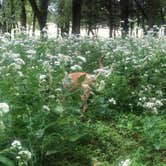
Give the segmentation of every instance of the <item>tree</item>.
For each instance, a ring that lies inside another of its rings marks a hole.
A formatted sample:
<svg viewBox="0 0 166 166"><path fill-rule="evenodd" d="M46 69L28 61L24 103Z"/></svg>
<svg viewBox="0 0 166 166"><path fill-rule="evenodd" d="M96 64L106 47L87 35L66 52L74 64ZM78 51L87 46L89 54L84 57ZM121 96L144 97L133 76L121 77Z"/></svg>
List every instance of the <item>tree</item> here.
<svg viewBox="0 0 166 166"><path fill-rule="evenodd" d="M109 37L112 37L113 32L112 34L113 30L113 1L112 0L108 0L105 4L107 11L108 15L108 19L109 31Z"/></svg>
<svg viewBox="0 0 166 166"><path fill-rule="evenodd" d="M13 0L8 0L4 1L5 0L1 1L0 6L0 11L2 19L0 21L1 30L4 34L4 32L8 32L11 33L11 30L16 27L17 22L16 17L17 14L15 8L16 8L18 4L17 5L17 1Z"/></svg>
<svg viewBox="0 0 166 166"><path fill-rule="evenodd" d="M128 34L129 28L129 20L128 22L129 18L129 13L130 15L129 8L129 4L130 0L120 0L120 14L121 20L122 32L122 36L126 36L124 35Z"/></svg>
<svg viewBox="0 0 166 166"><path fill-rule="evenodd" d="M34 13L37 18L41 33L44 28L45 28L47 20L48 10L48 6L49 0L40 0L40 3L39 8L35 0L29 0L30 3L33 11Z"/></svg>
<svg viewBox="0 0 166 166"><path fill-rule="evenodd" d="M81 16L82 10L81 10L82 8L83 0L73 0L72 3L72 33L76 35L79 35L80 33L81 20Z"/></svg>
<svg viewBox="0 0 166 166"><path fill-rule="evenodd" d="M157 24L158 21L157 20L159 8L159 0L147 0L147 9L148 13L147 11L148 15L148 18L147 23L149 27L149 29L153 27L153 26Z"/></svg>
<svg viewBox="0 0 166 166"><path fill-rule="evenodd" d="M99 0L94 0L88 1L90 0L85 0L82 8L83 21L82 22L87 31L88 36L89 36L91 32L92 36L96 36L97 34L98 24L101 23L101 9L102 3L101 5Z"/></svg>
<svg viewBox="0 0 166 166"><path fill-rule="evenodd" d="M26 23L27 25L26 21L27 23L26 13L25 4L25 0L21 0L21 14L20 18L21 26L25 28L26 28Z"/></svg>
<svg viewBox="0 0 166 166"><path fill-rule="evenodd" d="M69 35L70 26L71 16L71 12L72 0L59 0L58 3L58 10L57 14L58 12L57 20L58 28L60 29L61 35L62 37L66 35Z"/></svg>

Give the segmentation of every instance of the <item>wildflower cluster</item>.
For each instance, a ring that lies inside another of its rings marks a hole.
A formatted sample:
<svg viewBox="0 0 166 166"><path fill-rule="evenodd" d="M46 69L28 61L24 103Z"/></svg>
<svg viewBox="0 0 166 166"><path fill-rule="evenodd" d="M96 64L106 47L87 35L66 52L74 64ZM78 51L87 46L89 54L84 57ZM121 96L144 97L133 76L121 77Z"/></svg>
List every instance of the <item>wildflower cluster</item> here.
<svg viewBox="0 0 166 166"><path fill-rule="evenodd" d="M27 163L29 159L30 160L32 157L32 155L30 151L24 149L22 146L21 142L18 140L14 140L11 144L11 150L16 153L16 159L18 160L21 165L23 165Z"/></svg>
<svg viewBox="0 0 166 166"><path fill-rule="evenodd" d="M0 103L0 116L3 116L1 115L5 114L9 112L9 107L7 103Z"/></svg>
<svg viewBox="0 0 166 166"><path fill-rule="evenodd" d="M130 166L131 164L131 160L129 159L124 160L126 161L120 161L122 162L118 165L121 166Z"/></svg>

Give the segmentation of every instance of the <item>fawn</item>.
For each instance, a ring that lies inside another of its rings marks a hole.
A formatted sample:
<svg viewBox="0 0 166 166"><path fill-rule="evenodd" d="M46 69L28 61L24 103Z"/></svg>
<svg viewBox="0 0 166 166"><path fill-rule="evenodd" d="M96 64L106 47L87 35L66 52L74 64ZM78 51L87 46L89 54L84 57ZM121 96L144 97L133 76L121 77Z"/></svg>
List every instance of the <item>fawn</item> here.
<svg viewBox="0 0 166 166"><path fill-rule="evenodd" d="M99 60L99 70L98 74L94 77L94 76L88 73L84 72L74 72L67 75L67 78L69 78L69 81L66 82L64 79L63 84L64 88L68 88L72 89L83 88L83 94L81 95L81 99L83 102L83 112L85 112L87 110L88 106L87 101L90 95L91 91L91 90L90 86L94 85L96 81L98 76L101 74L103 67L103 58L102 56Z"/></svg>

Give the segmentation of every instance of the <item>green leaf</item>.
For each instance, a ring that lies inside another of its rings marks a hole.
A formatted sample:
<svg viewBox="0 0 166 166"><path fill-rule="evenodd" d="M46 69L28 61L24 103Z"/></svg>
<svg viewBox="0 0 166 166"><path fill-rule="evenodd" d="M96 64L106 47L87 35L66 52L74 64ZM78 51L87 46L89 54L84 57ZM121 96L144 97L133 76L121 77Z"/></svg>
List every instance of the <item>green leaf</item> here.
<svg viewBox="0 0 166 166"><path fill-rule="evenodd" d="M73 135L69 137L69 141L71 142L75 142L85 135L87 134L85 133L83 134L73 134Z"/></svg>
<svg viewBox="0 0 166 166"><path fill-rule="evenodd" d="M0 164L1 162L0 166L3 162L4 165L9 166L14 166L16 165L12 162L14 161L12 161L8 158L2 155L0 155Z"/></svg>
<svg viewBox="0 0 166 166"><path fill-rule="evenodd" d="M78 80L79 82L80 83L81 83L85 80L86 76L86 74L85 74L81 76L80 76Z"/></svg>
<svg viewBox="0 0 166 166"><path fill-rule="evenodd" d="M56 150L50 150L46 152L46 156L53 155L59 152Z"/></svg>

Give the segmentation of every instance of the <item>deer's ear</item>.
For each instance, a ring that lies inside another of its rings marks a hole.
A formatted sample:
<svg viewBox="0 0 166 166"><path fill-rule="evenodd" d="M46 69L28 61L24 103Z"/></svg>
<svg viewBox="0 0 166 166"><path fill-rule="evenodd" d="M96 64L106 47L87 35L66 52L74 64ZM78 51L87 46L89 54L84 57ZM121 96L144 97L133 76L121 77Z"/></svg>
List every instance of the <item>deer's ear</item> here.
<svg viewBox="0 0 166 166"><path fill-rule="evenodd" d="M80 83L84 82L86 78L86 74L83 75L78 78L78 83Z"/></svg>

